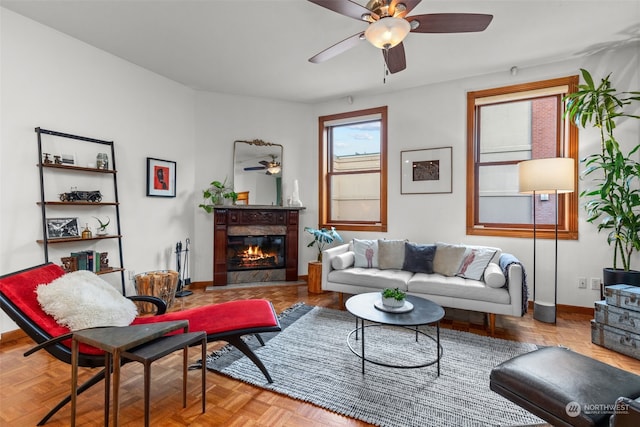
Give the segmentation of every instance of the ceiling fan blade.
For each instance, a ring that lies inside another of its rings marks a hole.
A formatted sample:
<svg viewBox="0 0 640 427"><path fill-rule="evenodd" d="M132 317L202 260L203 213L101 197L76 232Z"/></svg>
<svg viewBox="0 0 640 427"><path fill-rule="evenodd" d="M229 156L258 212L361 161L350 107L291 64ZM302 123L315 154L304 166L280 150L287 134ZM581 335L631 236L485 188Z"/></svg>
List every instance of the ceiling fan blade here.
<svg viewBox="0 0 640 427"><path fill-rule="evenodd" d="M320 6L328 9L345 16L353 18L358 20L362 20L362 15L371 13L371 11L363 6L350 0L308 0L311 2Z"/></svg>
<svg viewBox="0 0 640 427"><path fill-rule="evenodd" d="M267 166L271 163L265 160L262 160L257 163L264 165L262 166Z"/></svg>
<svg viewBox="0 0 640 427"><path fill-rule="evenodd" d="M389 71L391 74L404 70L406 67L406 58L403 43L401 43L388 50L383 49L382 52Z"/></svg>
<svg viewBox="0 0 640 427"><path fill-rule="evenodd" d="M405 17L414 27L414 21L418 21L419 25L410 31L417 33L448 33L477 32L484 31L491 22L493 15L481 14L455 13L438 13L419 15Z"/></svg>
<svg viewBox="0 0 640 427"><path fill-rule="evenodd" d="M326 49L321 52L310 58L308 62L317 63L323 62L348 50L356 46L360 41L364 39L364 32L360 32L341 41Z"/></svg>
<svg viewBox="0 0 640 427"><path fill-rule="evenodd" d="M404 17L414 9L422 0L392 0L389 5L389 14L393 16L395 11L396 4L400 3L405 5L405 10L397 15L397 17Z"/></svg>
<svg viewBox="0 0 640 427"><path fill-rule="evenodd" d="M242 169L245 171L263 170L267 168L266 167L260 166L257 166L253 167L246 167Z"/></svg>

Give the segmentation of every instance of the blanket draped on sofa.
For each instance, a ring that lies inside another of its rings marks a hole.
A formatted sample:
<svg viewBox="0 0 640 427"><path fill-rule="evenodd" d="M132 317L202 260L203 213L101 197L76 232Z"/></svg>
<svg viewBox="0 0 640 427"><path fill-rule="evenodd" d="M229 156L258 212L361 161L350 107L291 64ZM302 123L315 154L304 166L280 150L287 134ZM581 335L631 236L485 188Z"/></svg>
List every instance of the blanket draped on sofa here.
<svg viewBox="0 0 640 427"><path fill-rule="evenodd" d="M503 271L504 274L508 281L509 276L508 271L509 267L514 264L520 265L522 269L522 315L528 312L528 295L527 278L526 271L524 267L520 261L514 256L510 254L505 253L499 260L500 267ZM504 285L508 287L508 282Z"/></svg>

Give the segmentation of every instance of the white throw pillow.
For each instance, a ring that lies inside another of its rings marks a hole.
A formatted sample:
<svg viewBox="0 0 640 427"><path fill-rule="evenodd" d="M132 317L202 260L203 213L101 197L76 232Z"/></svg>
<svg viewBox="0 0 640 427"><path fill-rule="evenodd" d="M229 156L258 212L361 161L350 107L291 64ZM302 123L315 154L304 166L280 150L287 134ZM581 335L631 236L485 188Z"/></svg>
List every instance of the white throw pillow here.
<svg viewBox="0 0 640 427"><path fill-rule="evenodd" d="M457 273L456 276L474 280L482 280L483 274L487 266L495 254L494 250L484 248L476 249L468 248L466 251Z"/></svg>
<svg viewBox="0 0 640 427"><path fill-rule="evenodd" d="M355 258L355 267L366 268L378 268L378 244L377 240L367 240L353 239Z"/></svg>
<svg viewBox="0 0 640 427"><path fill-rule="evenodd" d="M137 308L135 304L120 293L110 284L90 271L80 270L63 275L49 284L41 284L36 287L37 299L44 311L53 317L61 326L66 326L73 331L88 328L110 326L129 326L137 315Z"/></svg>
<svg viewBox="0 0 640 427"><path fill-rule="evenodd" d="M440 242L436 242L436 250L433 262L433 272L449 277L455 276L457 274L465 253L467 247L460 245L453 245Z"/></svg>
<svg viewBox="0 0 640 427"><path fill-rule="evenodd" d="M494 288L500 288L504 286L506 282L506 279L503 273L501 268L495 263L491 262L487 266L484 272L484 281L487 286Z"/></svg>
<svg viewBox="0 0 640 427"><path fill-rule="evenodd" d="M351 250L347 252L343 253L336 256L331 259L331 264L333 269L338 270L342 270L353 266L355 259L355 254Z"/></svg>

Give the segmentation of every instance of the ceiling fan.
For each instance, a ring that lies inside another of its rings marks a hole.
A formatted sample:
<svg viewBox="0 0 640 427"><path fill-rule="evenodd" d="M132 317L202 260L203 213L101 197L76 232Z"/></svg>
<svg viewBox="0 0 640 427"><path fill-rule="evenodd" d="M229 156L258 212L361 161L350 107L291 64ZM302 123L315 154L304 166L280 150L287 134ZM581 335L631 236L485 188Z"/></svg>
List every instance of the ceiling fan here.
<svg viewBox="0 0 640 427"><path fill-rule="evenodd" d="M262 160L258 162L261 166L244 167L244 170L247 171L262 170L266 170L266 175L275 175L281 172L281 163L276 161L278 156L274 154L269 154L269 158L270 156L272 161Z"/></svg>
<svg viewBox="0 0 640 427"><path fill-rule="evenodd" d="M486 14L464 13L438 13L407 16L422 0L370 0L365 7L350 0L308 0L313 3L343 15L370 23L365 31L353 35L339 42L310 58L309 62L316 63L323 62L356 46L360 41L365 39L375 46L381 49L389 72L394 73L404 70L406 66L404 47L402 42L409 32L418 33L455 33L484 31L494 16Z"/></svg>

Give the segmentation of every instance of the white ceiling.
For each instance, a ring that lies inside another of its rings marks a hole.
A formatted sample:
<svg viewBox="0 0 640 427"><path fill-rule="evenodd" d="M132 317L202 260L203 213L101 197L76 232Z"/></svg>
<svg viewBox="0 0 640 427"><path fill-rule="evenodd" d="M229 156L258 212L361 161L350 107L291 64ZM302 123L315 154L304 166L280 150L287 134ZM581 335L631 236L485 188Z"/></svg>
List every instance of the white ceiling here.
<svg viewBox="0 0 640 427"><path fill-rule="evenodd" d="M341 15L303 0L0 0L0 5L126 60L195 89L311 103L365 93L383 92L500 71L507 73L512 66L524 67L588 55L603 49L633 43L637 45L640 38L640 0L467 0L423 0L410 15L446 12L485 13L495 17L485 32L462 34L410 34L404 42L408 69L389 76L383 84L383 58L381 52L363 40L359 46L322 64L311 64L307 59L343 39L363 30L367 24ZM366 0L354 0L364 5Z"/></svg>

